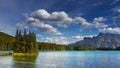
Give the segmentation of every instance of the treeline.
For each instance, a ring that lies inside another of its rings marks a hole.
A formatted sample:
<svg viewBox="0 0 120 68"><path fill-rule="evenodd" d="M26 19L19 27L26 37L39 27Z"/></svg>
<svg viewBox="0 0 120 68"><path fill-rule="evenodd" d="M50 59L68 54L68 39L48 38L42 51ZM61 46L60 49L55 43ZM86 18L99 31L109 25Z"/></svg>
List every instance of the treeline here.
<svg viewBox="0 0 120 68"><path fill-rule="evenodd" d="M52 43L50 43L38 42L38 46L39 50L56 50L54 51L58 50L56 51L67 50L95 50L95 48L88 46L71 46L63 45Z"/></svg>
<svg viewBox="0 0 120 68"><path fill-rule="evenodd" d="M66 46L62 45L59 45L54 43L50 43L38 42L38 46L39 50L66 50Z"/></svg>
<svg viewBox="0 0 120 68"><path fill-rule="evenodd" d="M74 44L74 46L62 45L53 43L39 42L38 41L38 46L39 50L53 50L57 51L66 50L74 50L78 51L83 50L97 50L104 51L117 50L119 51L120 49L120 47L113 48L107 47L103 47L95 48L90 46L84 45L75 46Z"/></svg>

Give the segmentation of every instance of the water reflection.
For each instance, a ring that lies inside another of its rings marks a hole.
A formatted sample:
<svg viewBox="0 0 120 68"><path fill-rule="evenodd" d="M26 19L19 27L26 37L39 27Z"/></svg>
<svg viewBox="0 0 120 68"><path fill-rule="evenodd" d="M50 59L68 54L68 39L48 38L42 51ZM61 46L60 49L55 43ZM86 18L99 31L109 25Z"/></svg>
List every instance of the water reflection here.
<svg viewBox="0 0 120 68"><path fill-rule="evenodd" d="M114 52L110 51L112 52L107 52L97 51L99 52L95 51L97 52L93 51L94 52L90 51L70 51L68 52L46 52L40 53L42 54L38 57L41 57L37 59L37 68L115 68L113 67L118 68L120 68L120 62L119 64L120 59L116 58L119 56L120 58L120 53L115 51L116 52L112 51Z"/></svg>
<svg viewBox="0 0 120 68"><path fill-rule="evenodd" d="M13 57L13 67L16 68L36 68L36 62L37 56L35 57Z"/></svg>
<svg viewBox="0 0 120 68"><path fill-rule="evenodd" d="M0 68L120 68L120 51L102 51L104 52L100 51L61 51L57 52L39 52L41 53L37 56L39 57L21 57L5 56L0 56Z"/></svg>

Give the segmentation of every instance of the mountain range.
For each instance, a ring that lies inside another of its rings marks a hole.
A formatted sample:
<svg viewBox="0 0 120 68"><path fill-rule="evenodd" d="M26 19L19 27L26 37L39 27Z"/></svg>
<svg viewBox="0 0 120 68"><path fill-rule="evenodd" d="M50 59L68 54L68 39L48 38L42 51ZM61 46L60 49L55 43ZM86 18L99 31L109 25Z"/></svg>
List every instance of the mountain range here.
<svg viewBox="0 0 120 68"><path fill-rule="evenodd" d="M84 46L82 45L86 46L99 47L110 47L111 48L120 47L120 35L116 34L106 33L99 33L98 35L91 38L90 37L86 37L82 40L75 43L70 44L68 45L77 46L82 46L80 45Z"/></svg>

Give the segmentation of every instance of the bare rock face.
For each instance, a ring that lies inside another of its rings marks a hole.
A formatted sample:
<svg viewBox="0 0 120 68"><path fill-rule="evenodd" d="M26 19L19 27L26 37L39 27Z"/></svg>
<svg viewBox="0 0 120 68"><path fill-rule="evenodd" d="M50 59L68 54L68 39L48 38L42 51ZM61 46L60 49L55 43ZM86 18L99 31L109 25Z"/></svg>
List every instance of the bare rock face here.
<svg viewBox="0 0 120 68"><path fill-rule="evenodd" d="M108 47L112 48L116 47L120 47L120 35L107 33L100 33L95 37L91 38L87 37L85 38L81 41L79 41L75 43L69 44L70 45L78 46L83 45L87 46L85 45L89 46L96 47Z"/></svg>

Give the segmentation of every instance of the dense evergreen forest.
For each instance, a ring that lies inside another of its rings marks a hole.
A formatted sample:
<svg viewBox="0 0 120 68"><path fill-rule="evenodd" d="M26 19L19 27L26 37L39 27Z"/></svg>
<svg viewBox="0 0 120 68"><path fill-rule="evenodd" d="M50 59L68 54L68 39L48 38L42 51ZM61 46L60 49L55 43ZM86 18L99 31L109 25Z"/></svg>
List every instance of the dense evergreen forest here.
<svg viewBox="0 0 120 68"><path fill-rule="evenodd" d="M0 32L0 50L4 50L2 51L7 50L14 50L16 52L32 52L37 51L36 48L38 48L40 50L56 50L54 51L59 50L57 51L64 50L120 50L120 48L113 49L111 48L95 48L88 46L81 45L79 46L74 46L76 45L72 46L63 45L52 43L40 42L36 42L36 38L35 33L29 31L28 33L25 29L23 33L22 34L21 30L17 30L16 33L15 37L9 35L4 33ZM28 46L25 46L26 45Z"/></svg>
<svg viewBox="0 0 120 68"><path fill-rule="evenodd" d="M38 42L39 50L56 50L54 51L59 50L94 50L96 49L89 46L71 46L63 45L52 43L50 43Z"/></svg>
<svg viewBox="0 0 120 68"><path fill-rule="evenodd" d="M15 38L14 37L9 35L2 32L0 32L0 50L12 50L13 48L13 44L15 40Z"/></svg>
<svg viewBox="0 0 120 68"><path fill-rule="evenodd" d="M29 30L28 34L25 28L23 34L20 29L19 31L18 29L17 29L15 37L15 42L13 43L13 47L14 53L37 53L38 51L38 46L36 42L36 37L35 33L34 33L30 31Z"/></svg>

